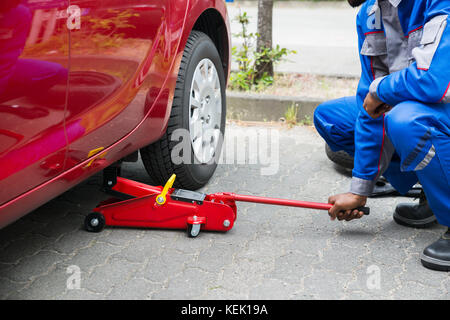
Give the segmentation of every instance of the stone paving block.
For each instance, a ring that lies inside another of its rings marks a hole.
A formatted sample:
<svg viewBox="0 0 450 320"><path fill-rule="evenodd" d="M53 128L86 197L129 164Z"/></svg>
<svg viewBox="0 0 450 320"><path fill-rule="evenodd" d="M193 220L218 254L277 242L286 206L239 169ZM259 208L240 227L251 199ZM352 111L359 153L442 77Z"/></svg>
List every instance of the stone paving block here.
<svg viewBox="0 0 450 320"><path fill-rule="evenodd" d="M266 278L276 279L287 282L299 282L305 277L312 273L314 268L314 264L317 263L317 258L313 256L303 254L302 252L294 251L288 251L283 255L275 259L274 260L273 268L263 276Z"/></svg>
<svg viewBox="0 0 450 320"><path fill-rule="evenodd" d="M104 263L106 264L95 267L92 273L87 278L82 280L82 287L92 292L97 293L107 294L116 287L120 287L135 275L140 266L139 264L133 263L120 259L111 258Z"/></svg>
<svg viewBox="0 0 450 320"><path fill-rule="evenodd" d="M214 243L209 247L204 249L199 252L195 260L190 266L204 270L208 272L217 274L226 266L228 266L233 263L233 260L236 254L242 250L242 246L226 243Z"/></svg>
<svg viewBox="0 0 450 320"><path fill-rule="evenodd" d="M99 241L106 242L112 245L121 247L125 247L133 241L137 240L140 235L142 234L142 230L138 229L131 228L111 227L106 227L98 236L97 240Z"/></svg>
<svg viewBox="0 0 450 320"><path fill-rule="evenodd" d="M390 291L395 290L398 286L397 276L402 270L401 266L380 266L376 264L369 264L360 267L360 268L353 270L353 278L346 285L349 291L356 290L375 294L376 293L383 293L388 296Z"/></svg>
<svg viewBox="0 0 450 320"><path fill-rule="evenodd" d="M322 268L327 270L332 273L347 274L361 266L364 261L364 253L361 253L360 248L352 248L347 246L337 245L333 245L321 251L320 258L318 263Z"/></svg>
<svg viewBox="0 0 450 320"><path fill-rule="evenodd" d="M346 297L351 297L351 299L358 300L371 300L369 301L378 300L393 300L392 297L388 297L385 293L379 290L371 290L366 292L357 290L355 291L349 291L346 293Z"/></svg>
<svg viewBox="0 0 450 320"><path fill-rule="evenodd" d="M48 249L53 250L60 253L66 254L70 254L75 252L81 248L88 246L98 235L94 233L90 233L83 230L76 230L78 231L71 232L63 235L55 242L46 247Z"/></svg>
<svg viewBox="0 0 450 320"><path fill-rule="evenodd" d="M259 284L267 273L271 271L274 267L264 262L256 261L245 259L235 259L233 264L225 266L216 283L217 286L229 291L240 294L244 294L248 296L250 288Z"/></svg>
<svg viewBox="0 0 450 320"><path fill-rule="evenodd" d="M246 217L244 211L241 215L241 219L238 212L238 217L233 228L228 232L223 234L219 234L221 241L240 244L244 243L248 241L256 236L261 228L261 226L253 221L247 219L251 218Z"/></svg>
<svg viewBox="0 0 450 320"><path fill-rule="evenodd" d="M66 257L62 255L55 252L47 251L38 251L35 255L24 257L19 264L16 265L1 276L18 282L22 282L31 280L38 276L43 275L51 271L54 266L59 262L63 261Z"/></svg>
<svg viewBox="0 0 450 320"><path fill-rule="evenodd" d="M55 268L45 275L37 277L31 284L21 291L13 293L9 298L14 299L42 299L47 300L56 299L60 299L67 290L67 281L71 274L67 273L67 268L61 264L55 266Z"/></svg>
<svg viewBox="0 0 450 320"><path fill-rule="evenodd" d="M276 279L263 279L259 285L251 289L248 298L252 300L286 300L291 299L292 293L301 290L302 286L300 282L286 282Z"/></svg>
<svg viewBox="0 0 450 320"><path fill-rule="evenodd" d="M137 236L140 237L149 237L149 239L159 239L162 243L166 244L175 241L176 238L181 235L186 235L186 231L184 230L162 229L152 229L144 228L146 229L141 229L142 233ZM134 229L137 230L139 229Z"/></svg>
<svg viewBox="0 0 450 320"><path fill-rule="evenodd" d="M444 228L438 225L428 229L412 229L397 225L392 219L393 210L398 203L415 201L405 197L390 197L367 200L372 214L360 220L348 222L331 221L325 211L244 203L238 203L237 220L233 229L228 232L203 232L195 239L187 238L185 230L168 230L106 227L101 233L88 233L83 228L84 217L103 196L99 189L101 173L0 231L0 299L184 299L423 299L449 299L450 273L436 272L423 268L419 258L423 248L442 235ZM211 182L200 191L209 193L220 192L232 192L319 202L326 202L330 194L347 191L350 183L348 173L338 169L326 158L323 142L315 131L307 127L295 127L291 129L276 127L280 134L279 169L274 175L261 176L262 164L220 164ZM141 161L123 164L123 176L146 183L150 182ZM79 266L81 273L81 289L67 289L67 266ZM379 276L379 287L374 286L375 278Z"/></svg>
<svg viewBox="0 0 450 320"><path fill-rule="evenodd" d="M350 247L356 247L367 244L379 238L377 231L376 224L368 221L359 220L361 221L341 222L334 222L335 226L335 232L336 236L333 238L332 242L341 244L346 245Z"/></svg>
<svg viewBox="0 0 450 320"><path fill-rule="evenodd" d="M194 254L198 253L202 250L206 249L211 246L214 238L217 233L213 232L201 232L201 235L196 238L189 238L186 232L182 233L177 232L174 241L167 242L165 245L165 248L180 251L184 253L190 254Z"/></svg>
<svg viewBox="0 0 450 320"><path fill-rule="evenodd" d="M257 261L266 263L269 265L273 264L277 258L282 257L285 253L285 248L290 241L289 239L279 239L274 241L271 233L267 233L263 234L259 234L254 240L248 242L245 248L236 253L236 259L246 259L250 261Z"/></svg>
<svg viewBox="0 0 450 320"><path fill-rule="evenodd" d="M314 257L318 261L323 250L327 248L330 244L333 237L335 237L334 233L328 233L324 232L312 234L306 231L306 227L303 231L293 236L292 241L285 247L289 250L298 252L307 255Z"/></svg>
<svg viewBox="0 0 450 320"><path fill-rule="evenodd" d="M122 249L107 243L101 242L94 242L88 246L80 249L72 256L63 262L68 266L71 265L75 265L79 267L81 271L86 274L90 274L94 267L106 264L107 263L107 259L121 252Z"/></svg>
<svg viewBox="0 0 450 320"><path fill-rule="evenodd" d="M7 263L16 263L25 257L33 255L43 248L49 244L54 240L38 234L32 234L28 233L25 237L12 242L7 246L0 252L0 262Z"/></svg>
<svg viewBox="0 0 450 320"><path fill-rule="evenodd" d="M434 287L427 286L420 283L411 281L402 282L401 287L393 293L393 299L404 300L406 295L408 296L408 299L415 300L425 300L434 299L432 300L443 299L448 300L449 298L448 293L446 296L442 296L442 289Z"/></svg>
<svg viewBox="0 0 450 320"><path fill-rule="evenodd" d="M106 296L107 299L120 300L146 300L150 299L153 293L161 289L161 285L159 284L152 283L142 278L132 278L124 284L120 286L117 286L112 289L111 293Z"/></svg>
<svg viewBox="0 0 450 320"><path fill-rule="evenodd" d="M248 295L247 295L243 293L238 293L229 291L220 286L213 286L209 288L208 287L206 292L197 299L214 300L243 300L248 299Z"/></svg>
<svg viewBox="0 0 450 320"><path fill-rule="evenodd" d="M441 286L443 290L443 297L447 298L450 297L450 275L447 271L446 278L446 279L441 282Z"/></svg>
<svg viewBox="0 0 450 320"><path fill-rule="evenodd" d="M314 292L315 296L319 299L341 299L344 297L343 290L344 284L351 279L351 275L345 274L340 274L328 272L322 269L314 269L312 274L305 277L304 282L304 288L303 292Z"/></svg>
<svg viewBox="0 0 450 320"><path fill-rule="evenodd" d="M12 280L1 277L0 278L0 299L4 300L6 299L10 299L11 295L15 295L18 291L23 289L27 284L27 282L20 282L12 281Z"/></svg>
<svg viewBox="0 0 450 320"><path fill-rule="evenodd" d="M255 205L255 210L253 210L245 217L249 220L252 221L255 225L266 224L272 224L274 229L275 228L279 228L280 226L274 223L275 221L275 216L277 208L276 206L257 204L259 205ZM239 203L238 206L240 205Z"/></svg>
<svg viewBox="0 0 450 320"><path fill-rule="evenodd" d="M162 283L167 282L169 278L174 277L181 273L189 266L195 261L195 255L191 254L186 254L179 251L167 249L163 251L161 255L148 260L144 268L139 273L140 276L150 281Z"/></svg>
<svg viewBox="0 0 450 320"><path fill-rule="evenodd" d="M8 270L10 270L13 266L14 268L14 264L12 263L0 263L0 275L5 274L6 274Z"/></svg>
<svg viewBox="0 0 450 320"><path fill-rule="evenodd" d="M89 180L75 187L71 190L70 195L67 193L61 196L62 200L71 204L71 210L75 210L78 214L87 215L99 202L111 197L106 194L99 188L91 185Z"/></svg>
<svg viewBox="0 0 450 320"><path fill-rule="evenodd" d="M67 214L60 216L58 215L47 224L44 226L35 230L35 233L42 235L46 237L54 238L58 238L67 233L78 230L82 227L85 218L81 215L75 214Z"/></svg>
<svg viewBox="0 0 450 320"><path fill-rule="evenodd" d="M80 288L82 289L78 289L68 290L63 294L59 297L59 299L64 300L94 300L92 301L99 300L106 300L106 296L102 294L90 292L90 291L84 288ZM126 299L123 296L122 299Z"/></svg>
<svg viewBox="0 0 450 320"><path fill-rule="evenodd" d="M291 228L293 233L298 233L304 226L308 226L312 224L314 215L321 214L318 212L303 208L278 207L273 216L274 222L274 235L277 235L283 232L285 228ZM299 230L296 229L299 228Z"/></svg>
<svg viewBox="0 0 450 320"><path fill-rule="evenodd" d="M10 243L28 236L35 230L43 227L45 225L42 223L36 222L26 217L17 221L11 225L4 229L4 231L0 232L0 250L6 248Z"/></svg>
<svg viewBox="0 0 450 320"><path fill-rule="evenodd" d="M139 238L135 240L129 244L125 247L120 249L117 253L114 254L115 257L124 259L131 262L142 263L161 254L162 250L164 250L164 243L167 242L155 237L152 238L148 237L143 238ZM148 232L152 232L150 229Z"/></svg>
<svg viewBox="0 0 450 320"><path fill-rule="evenodd" d="M214 287L217 276L213 273L206 272L197 268L190 268L188 267L180 274L172 278L168 282L167 287L157 291L150 297L153 299L162 299L166 300L177 299L194 299L199 297L206 292L208 287Z"/></svg>
<svg viewBox="0 0 450 320"><path fill-rule="evenodd" d="M431 270L424 269L420 261L420 257L422 250L416 250L416 248L412 248L407 258L403 262L403 271L398 276L398 280L403 283L404 282L416 282L425 286L440 288L444 291L446 281L450 280L450 274L443 272L435 272Z"/></svg>
<svg viewBox="0 0 450 320"><path fill-rule="evenodd" d="M446 228L437 224L431 228L426 229L421 231L422 232L417 232L412 239L412 241L411 245L419 251L421 252L429 245L434 242L438 239L446 232Z"/></svg>
<svg viewBox="0 0 450 320"><path fill-rule="evenodd" d="M367 253L364 257L364 263L371 264L375 264L381 267L402 266L404 261L408 258L409 254L407 250L407 245L400 242L396 243L379 241L367 245Z"/></svg>
<svg viewBox="0 0 450 320"><path fill-rule="evenodd" d="M59 197L46 203L26 216L25 220L30 220L47 224L55 220L65 216L71 208L67 201L65 201Z"/></svg>

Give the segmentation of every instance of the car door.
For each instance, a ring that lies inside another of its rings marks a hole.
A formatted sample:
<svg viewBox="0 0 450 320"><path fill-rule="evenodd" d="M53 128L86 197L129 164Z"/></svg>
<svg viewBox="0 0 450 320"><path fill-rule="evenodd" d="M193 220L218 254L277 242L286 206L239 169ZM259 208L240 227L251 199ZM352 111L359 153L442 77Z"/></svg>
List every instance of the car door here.
<svg viewBox="0 0 450 320"><path fill-rule="evenodd" d="M68 0L37 0L31 1L9 0L0 2L0 205L45 182L62 172L64 165L66 142L64 127L65 104L67 92L69 38L66 24Z"/></svg>
<svg viewBox="0 0 450 320"><path fill-rule="evenodd" d="M69 76L70 85L66 117L67 133L69 141L67 170L114 143L135 128L144 117L149 108L147 94L150 89L156 95L161 86L150 84L146 80L149 73L154 73L164 80L166 76L165 69L164 50L166 40L167 19L170 7L170 0L71 0L71 7L80 13L80 26L71 31L71 60ZM159 59L156 67L158 72L155 72L155 60Z"/></svg>

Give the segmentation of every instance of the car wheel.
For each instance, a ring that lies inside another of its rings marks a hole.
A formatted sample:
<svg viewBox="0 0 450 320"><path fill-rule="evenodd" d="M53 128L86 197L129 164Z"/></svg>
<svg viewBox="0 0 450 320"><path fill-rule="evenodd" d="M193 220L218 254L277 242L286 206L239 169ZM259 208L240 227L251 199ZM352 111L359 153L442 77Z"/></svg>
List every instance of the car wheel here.
<svg viewBox="0 0 450 320"><path fill-rule="evenodd" d="M160 140L140 150L143 163L154 185L163 185L174 172L177 176L175 187L194 190L204 186L212 176L217 166L217 159L221 152L225 125L226 112L225 75L219 54L212 40L204 33L193 30L188 39L181 62L167 131ZM176 129L184 129L182 139L183 145L188 147L173 150L180 142L179 131L172 137ZM176 151L177 157L184 159L181 161L172 159L172 151Z"/></svg>
<svg viewBox="0 0 450 320"><path fill-rule="evenodd" d="M332 151L328 144L326 144L325 147L326 154L329 159L338 165L344 168L349 169L353 169L354 165L354 158L344 151L338 151L336 152Z"/></svg>

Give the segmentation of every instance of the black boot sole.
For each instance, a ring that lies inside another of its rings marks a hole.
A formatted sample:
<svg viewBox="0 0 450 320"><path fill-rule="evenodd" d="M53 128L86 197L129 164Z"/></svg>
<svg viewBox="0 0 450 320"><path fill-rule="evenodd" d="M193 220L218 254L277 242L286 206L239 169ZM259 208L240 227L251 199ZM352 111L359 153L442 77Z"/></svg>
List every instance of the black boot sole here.
<svg viewBox="0 0 450 320"><path fill-rule="evenodd" d="M418 228L420 229L429 227L437 223L436 217L434 215L425 219L417 220L416 220L405 218L401 216L395 211L393 215L393 218L396 223L407 227Z"/></svg>
<svg viewBox="0 0 450 320"><path fill-rule="evenodd" d="M450 262L448 261L443 261L429 257L423 254L422 254L421 258L421 262L423 266L431 270L448 272L450 271Z"/></svg>

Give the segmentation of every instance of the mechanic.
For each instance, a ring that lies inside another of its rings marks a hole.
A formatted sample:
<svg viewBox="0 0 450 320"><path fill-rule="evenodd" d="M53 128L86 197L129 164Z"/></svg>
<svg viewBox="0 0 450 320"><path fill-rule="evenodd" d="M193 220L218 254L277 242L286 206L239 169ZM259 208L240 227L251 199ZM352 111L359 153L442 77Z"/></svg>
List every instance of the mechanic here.
<svg viewBox="0 0 450 320"><path fill-rule="evenodd" d="M422 199L418 205L400 204L394 212L395 221L403 225L414 227L427 227L436 220L442 225L450 227L450 25L449 20L450 0L418 0L414 1L398 0L347 0L353 7L363 4L357 16L357 28L362 72L356 96L327 102L317 107L314 117L315 127L333 151L343 150L355 157L350 192L331 196L328 201L334 206L328 211L332 220L350 220L362 217L363 213L352 209L366 204L367 198L371 193L378 178L383 175L395 189L404 194L419 181L422 185L426 199ZM450 271L450 228L441 238L427 247L422 254L420 262L429 269Z"/></svg>

